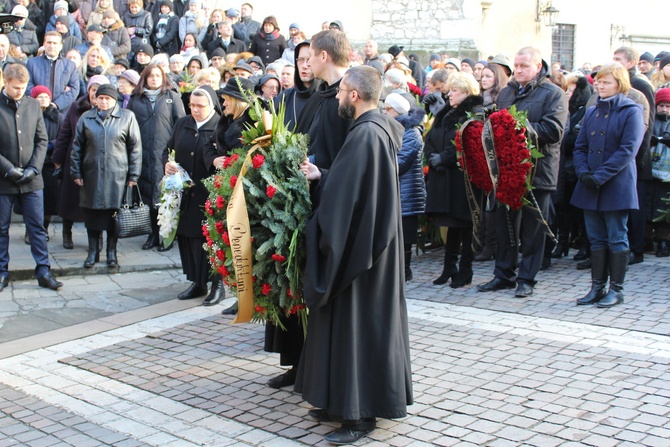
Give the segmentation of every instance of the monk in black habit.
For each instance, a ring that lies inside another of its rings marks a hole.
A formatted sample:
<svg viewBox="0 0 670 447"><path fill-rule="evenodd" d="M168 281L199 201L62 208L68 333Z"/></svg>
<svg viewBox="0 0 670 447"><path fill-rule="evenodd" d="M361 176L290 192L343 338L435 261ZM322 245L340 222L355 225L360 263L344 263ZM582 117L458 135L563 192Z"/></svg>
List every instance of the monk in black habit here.
<svg viewBox="0 0 670 447"><path fill-rule="evenodd" d="M340 83L338 96L340 116L354 119L344 144L328 170L320 169L306 160L300 167L312 184L314 211L307 224L306 239L307 254L304 285L304 293L309 311L308 331L296 378L295 391L318 409L308 411L311 416L321 421L342 421L342 427L325 436L325 440L335 444L350 444L376 428L376 417L392 419L406 417L406 406L413 404L407 314L404 290L403 247L396 153L402 144L403 128L396 121L380 113L377 108L382 86L378 72L370 66L358 66L348 70Z"/></svg>

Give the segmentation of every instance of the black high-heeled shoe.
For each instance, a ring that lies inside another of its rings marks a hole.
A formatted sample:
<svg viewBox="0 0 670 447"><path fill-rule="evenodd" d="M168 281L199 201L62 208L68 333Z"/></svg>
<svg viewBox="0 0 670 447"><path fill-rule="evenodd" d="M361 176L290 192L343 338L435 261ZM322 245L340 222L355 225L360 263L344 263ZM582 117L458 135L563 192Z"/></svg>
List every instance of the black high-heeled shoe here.
<svg viewBox="0 0 670 447"><path fill-rule="evenodd" d="M448 267L445 268L440 276L436 279L433 282L434 285L441 285L445 284L458 273L458 269L455 265L454 266Z"/></svg>
<svg viewBox="0 0 670 447"><path fill-rule="evenodd" d="M473 276L473 272L472 269L463 269L456 273L453 277L451 282L449 286L452 288L460 288L465 286L471 284Z"/></svg>
<svg viewBox="0 0 670 447"><path fill-rule="evenodd" d="M551 253L551 258L555 259L559 259L563 257L563 256L567 256L569 252L569 244L565 241L559 241L555 248L554 249Z"/></svg>

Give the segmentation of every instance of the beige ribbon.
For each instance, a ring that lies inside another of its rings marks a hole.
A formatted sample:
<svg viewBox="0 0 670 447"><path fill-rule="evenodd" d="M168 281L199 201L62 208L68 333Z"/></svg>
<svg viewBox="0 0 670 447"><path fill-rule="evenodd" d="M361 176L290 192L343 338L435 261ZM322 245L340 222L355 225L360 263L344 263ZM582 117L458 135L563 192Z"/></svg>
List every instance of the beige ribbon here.
<svg viewBox="0 0 670 447"><path fill-rule="evenodd" d="M254 302L253 279L253 258L251 242L251 231L243 185L243 179L247 172L247 165L251 163L252 156L257 149L269 145L271 141L271 136L267 135L257 139L252 143L257 143L249 151L241 168L232 194L229 200L226 212L227 225L229 236L237 285L238 313L232 323L245 323L251 321L253 313Z"/></svg>

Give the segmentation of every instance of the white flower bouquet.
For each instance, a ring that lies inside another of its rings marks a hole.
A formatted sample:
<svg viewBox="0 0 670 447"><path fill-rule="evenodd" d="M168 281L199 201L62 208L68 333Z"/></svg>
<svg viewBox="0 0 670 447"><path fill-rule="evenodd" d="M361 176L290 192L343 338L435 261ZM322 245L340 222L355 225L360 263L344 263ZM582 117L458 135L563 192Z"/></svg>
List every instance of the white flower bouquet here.
<svg viewBox="0 0 670 447"><path fill-rule="evenodd" d="M173 174L164 176L161 182L161 197L158 212L158 217L159 233L164 247L168 247L173 241L176 235L179 219L179 212L183 190L193 186L193 182L188 174L183 168L179 167L177 172ZM169 160L174 162L175 158L174 149L169 154Z"/></svg>

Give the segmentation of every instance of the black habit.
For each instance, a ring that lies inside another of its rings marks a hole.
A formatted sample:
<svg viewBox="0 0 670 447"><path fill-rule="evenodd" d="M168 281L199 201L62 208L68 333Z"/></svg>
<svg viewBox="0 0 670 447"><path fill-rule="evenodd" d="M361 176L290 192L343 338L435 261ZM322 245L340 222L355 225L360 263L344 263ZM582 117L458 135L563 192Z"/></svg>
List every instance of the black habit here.
<svg viewBox="0 0 670 447"><path fill-rule="evenodd" d="M307 223L306 238L307 251L304 292L309 311L308 331L294 389L309 403L345 420L354 420L371 417L400 418L406 416L406 406L412 403L412 392L407 313L404 291L403 247L397 163L397 152L401 146L404 128L392 119L372 109L355 120L341 149L330 168L315 187L313 203L323 202L325 206L316 208Z"/></svg>

